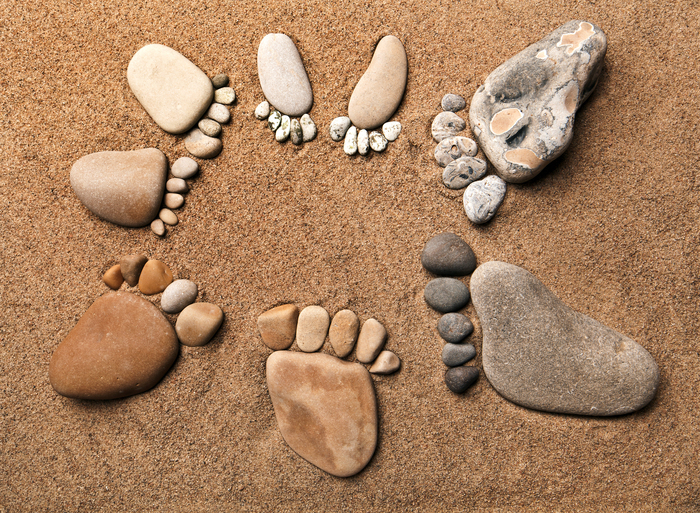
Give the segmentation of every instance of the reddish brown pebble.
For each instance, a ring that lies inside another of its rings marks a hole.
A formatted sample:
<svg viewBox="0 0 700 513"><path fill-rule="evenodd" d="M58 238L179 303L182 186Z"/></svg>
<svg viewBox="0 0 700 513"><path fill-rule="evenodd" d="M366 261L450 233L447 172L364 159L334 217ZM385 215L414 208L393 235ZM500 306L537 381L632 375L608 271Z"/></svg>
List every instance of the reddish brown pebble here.
<svg viewBox="0 0 700 513"><path fill-rule="evenodd" d="M202 302L189 305L179 314L176 324L176 333L181 343L188 346L202 346L208 343L213 337L219 329L224 319L224 315L221 309L217 305Z"/></svg>
<svg viewBox="0 0 700 513"><path fill-rule="evenodd" d="M150 295L159 293L165 290L169 284L173 281L173 274L167 265L157 260L149 260L144 266L139 279L138 285L141 292L146 295Z"/></svg>
<svg viewBox="0 0 700 513"><path fill-rule="evenodd" d="M124 280L120 269L120 265L119 264L112 266L109 270L105 272L102 278L103 282L109 287L114 290L118 290L121 286Z"/></svg>
<svg viewBox="0 0 700 513"><path fill-rule="evenodd" d="M125 256L120 259L120 267L122 275L127 284L133 287L137 285L138 283L141 272L148 259L144 254L133 254Z"/></svg>
<svg viewBox="0 0 700 513"><path fill-rule="evenodd" d="M299 311L295 305L288 304L276 307L260 315L257 322L260 333L264 342L270 349L277 350L287 349L294 342Z"/></svg>

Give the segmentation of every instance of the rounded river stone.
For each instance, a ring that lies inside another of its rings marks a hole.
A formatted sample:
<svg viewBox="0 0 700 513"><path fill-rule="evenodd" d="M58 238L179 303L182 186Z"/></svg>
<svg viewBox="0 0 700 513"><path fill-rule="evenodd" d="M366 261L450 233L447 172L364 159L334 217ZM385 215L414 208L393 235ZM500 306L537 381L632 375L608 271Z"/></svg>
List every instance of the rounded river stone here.
<svg viewBox="0 0 700 513"><path fill-rule="evenodd" d="M359 327L359 320L356 314L350 310L345 309L336 313L332 320L329 331L329 340L334 351L339 357L343 358L351 353L355 345L357 339Z"/></svg>
<svg viewBox="0 0 700 513"><path fill-rule="evenodd" d="M198 292L198 287L194 282L184 279L180 279L174 281L165 289L161 298L161 307L164 312L172 314L181 312L187 306L195 302Z"/></svg>
<svg viewBox="0 0 700 513"><path fill-rule="evenodd" d="M380 322L372 318L364 322L357 341L356 354L357 360L362 363L372 363L383 349L387 336L387 332L385 328Z"/></svg>
<svg viewBox="0 0 700 513"><path fill-rule="evenodd" d="M473 324L465 315L458 313L447 313L441 317L437 326L438 332L443 339L449 343L458 344L468 337L473 331Z"/></svg>
<svg viewBox="0 0 700 513"><path fill-rule="evenodd" d="M221 309L217 305L203 302L191 304L183 309L177 319L175 328L178 338L182 344L195 347L207 344L214 336L222 324L224 319L224 315Z"/></svg>
<svg viewBox="0 0 700 513"><path fill-rule="evenodd" d="M302 351L307 352L313 352L317 351L323 346L329 329L330 321L330 316L324 307L313 305L305 308L299 314L296 333L296 340L298 348Z"/></svg>
<svg viewBox="0 0 700 513"><path fill-rule="evenodd" d="M182 179L188 179L194 177L198 173L199 169L199 164L193 159L189 157L179 157L172 166L171 171L174 177Z"/></svg>
<svg viewBox="0 0 700 513"><path fill-rule="evenodd" d="M379 354L374 362L369 369L369 373L384 375L392 374L399 370L401 366L401 361L397 355L391 351L383 350Z"/></svg>
<svg viewBox="0 0 700 513"><path fill-rule="evenodd" d="M219 155L222 150L222 141L218 138L206 136L200 129L196 128L189 132L185 140L185 148L194 156L203 159L212 159Z"/></svg>
<svg viewBox="0 0 700 513"><path fill-rule="evenodd" d="M348 130L352 124L350 118L344 116L338 117L332 120L330 124L329 129L330 136L332 140L337 142L343 140Z"/></svg>
<svg viewBox="0 0 700 513"><path fill-rule="evenodd" d="M444 111L457 112L465 108L466 106L466 101L462 96L454 94L445 94L442 99L441 106Z"/></svg>
<svg viewBox="0 0 700 513"><path fill-rule="evenodd" d="M479 373L479 369L471 366L460 366L451 368L445 373L445 381L448 388L453 392L459 394L463 393L478 380Z"/></svg>
<svg viewBox="0 0 700 513"><path fill-rule="evenodd" d="M122 276L129 286L135 286L138 284L139 278L143 268L148 261L148 258L142 254L134 254L125 256L120 259L120 267Z"/></svg>
<svg viewBox="0 0 700 513"><path fill-rule="evenodd" d="M476 353L475 347L471 344L458 344L448 343L443 347L442 356L442 360L444 364L450 367L454 367L462 365L475 357Z"/></svg>
<svg viewBox="0 0 700 513"><path fill-rule="evenodd" d="M444 232L433 237L426 244L421 255L421 263L426 270L434 274L442 276L464 276L472 273L476 267L476 258L470 246L462 239L454 233Z"/></svg>
<svg viewBox="0 0 700 513"><path fill-rule="evenodd" d="M103 282L110 288L114 290L118 290L121 286L124 280L121 271L120 266L121 265L117 264L109 268L104 274L102 278Z"/></svg>
<svg viewBox="0 0 700 513"><path fill-rule="evenodd" d="M454 312L466 306L470 298L470 292L466 285L462 282L453 278L437 278L430 281L427 285L424 292L424 296L426 303L434 309L443 313Z"/></svg>
<svg viewBox="0 0 700 513"><path fill-rule="evenodd" d="M278 306L261 314L258 318L257 323L262 339L266 346L275 351L286 349L291 346L295 337L299 312L298 308L292 304L287 304Z"/></svg>
<svg viewBox="0 0 700 513"><path fill-rule="evenodd" d="M146 295L152 295L164 291L173 280L172 272L168 266L159 260L149 260L144 266L140 274L138 285L140 292Z"/></svg>

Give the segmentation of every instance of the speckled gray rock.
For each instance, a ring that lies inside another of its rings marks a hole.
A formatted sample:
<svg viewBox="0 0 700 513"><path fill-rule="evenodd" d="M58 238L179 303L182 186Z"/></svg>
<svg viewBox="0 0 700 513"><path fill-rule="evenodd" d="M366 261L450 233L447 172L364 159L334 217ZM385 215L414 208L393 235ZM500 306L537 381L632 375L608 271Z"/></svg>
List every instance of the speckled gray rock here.
<svg viewBox="0 0 700 513"><path fill-rule="evenodd" d="M369 135L369 144L371 149L376 152L382 152L386 149L388 144L387 140L381 132L376 131L372 131Z"/></svg>
<svg viewBox="0 0 700 513"><path fill-rule="evenodd" d="M227 86L229 83L229 78L226 74L220 73L222 74L218 74L212 78L212 84L215 89L218 89Z"/></svg>
<svg viewBox="0 0 700 513"><path fill-rule="evenodd" d="M474 305L483 329L483 367L487 377L496 390L507 399L526 407L550 412L602 416L626 414L643 408L655 395L659 380L659 370L652 356L638 343L591 318L573 310L556 297L540 280L522 268L506 263L493 261L482 265L474 272L471 281Z"/></svg>
<svg viewBox="0 0 700 513"><path fill-rule="evenodd" d="M388 142L392 142L396 140L399 136L402 130L402 126L400 122L396 121L390 121L392 122L387 122L382 125L382 133Z"/></svg>
<svg viewBox="0 0 700 513"><path fill-rule="evenodd" d="M437 143L447 138L456 136L460 132L466 128L466 122L458 115L452 112L441 112L435 117L431 127L431 131L433 138Z"/></svg>
<svg viewBox="0 0 700 513"><path fill-rule="evenodd" d="M291 128L291 121L288 115L283 115L281 118L280 124L275 133L275 138L277 142L283 142L287 140L290 134Z"/></svg>
<svg viewBox="0 0 700 513"><path fill-rule="evenodd" d="M171 193L184 194L188 192L189 188L187 183L184 179L178 178L170 178L166 183L166 190Z"/></svg>
<svg viewBox="0 0 700 513"><path fill-rule="evenodd" d="M197 128L190 131L185 139L185 147L193 156L204 159L212 159L219 155L222 149L222 143L220 139L211 137L204 134Z"/></svg>
<svg viewBox="0 0 700 513"><path fill-rule="evenodd" d="M138 50L129 63L127 70L127 80L134 94L146 111L163 130L173 134L184 133L197 123L211 103L214 93L212 83L203 71L181 54L169 47L158 44L150 44Z"/></svg>
<svg viewBox="0 0 700 513"><path fill-rule="evenodd" d="M562 154L571 142L575 115L580 106L592 93L602 69L607 46L606 37L600 28L591 23L583 21L570 21L536 43L530 46L494 70L475 94L471 103L469 117L471 128L484 152L500 176L508 182L519 183L533 178L550 162Z"/></svg>
<svg viewBox="0 0 700 513"><path fill-rule="evenodd" d="M289 116L300 116L310 110L313 103L313 95L311 86L298 50L294 43L286 34L267 34L261 41L258 49L257 64L261 87L266 98L276 109Z"/></svg>
<svg viewBox="0 0 700 513"><path fill-rule="evenodd" d="M198 127L203 134L210 137L217 137L221 134L222 128L220 124L216 121L212 119L206 118L202 118L198 123Z"/></svg>
<svg viewBox="0 0 700 513"><path fill-rule="evenodd" d="M463 393L476 382L479 376L479 369L471 366L452 367L445 373L445 381L448 388L453 392L459 394Z"/></svg>
<svg viewBox="0 0 700 513"><path fill-rule="evenodd" d="M278 129L281 123L282 119L282 114L278 111L272 111L268 118L268 128L274 132Z"/></svg>
<svg viewBox="0 0 700 513"><path fill-rule="evenodd" d="M368 130L363 129L358 131L357 142L358 153L363 156L368 154L370 152L369 135Z"/></svg>
<svg viewBox="0 0 700 513"><path fill-rule="evenodd" d="M254 112L255 117L260 120L264 120L269 117L270 113L270 107L269 102L263 100L256 108Z"/></svg>
<svg viewBox="0 0 700 513"><path fill-rule="evenodd" d="M196 161L189 157L181 157L175 161L171 168L171 172L176 178L187 179L194 177L198 173L199 169L199 165Z"/></svg>
<svg viewBox="0 0 700 513"><path fill-rule="evenodd" d="M357 139L358 135L358 131L355 126L351 126L347 131L345 135L343 151L348 155L352 155L356 154L358 150Z"/></svg>
<svg viewBox="0 0 700 513"><path fill-rule="evenodd" d="M303 141L303 133L301 125L298 119L291 119L290 126L290 138L291 142L295 145L301 145Z"/></svg>
<svg viewBox="0 0 700 513"><path fill-rule="evenodd" d="M337 142L343 140L348 130L352 124L350 118L343 116L342 117L338 117L332 120L329 127L329 132L332 140Z"/></svg>
<svg viewBox="0 0 700 513"><path fill-rule="evenodd" d="M430 281L427 285L424 292L424 297L427 304L434 309L443 313L454 312L464 307L468 303L470 296L469 288L462 282L453 278L437 278Z"/></svg>
<svg viewBox="0 0 700 513"><path fill-rule="evenodd" d="M442 360L444 364L450 367L455 367L463 364L475 357L476 353L475 347L471 344L458 344L448 343L443 347L442 356Z"/></svg>
<svg viewBox="0 0 700 513"><path fill-rule="evenodd" d="M305 114L300 118L300 122L303 136L303 142L309 142L315 139L317 134L317 128L311 117L307 114Z"/></svg>
<svg viewBox="0 0 700 513"><path fill-rule="evenodd" d="M218 103L212 103L207 111L206 116L211 119L221 124L225 124L229 122L231 118L230 112L226 106L222 104Z"/></svg>
<svg viewBox="0 0 700 513"><path fill-rule="evenodd" d="M214 93L214 101L221 104L225 105L229 105L233 104L236 98L235 92L233 88L229 87L223 87L218 89Z"/></svg>
<svg viewBox="0 0 700 513"><path fill-rule="evenodd" d="M198 287L194 282L184 279L180 279L172 282L164 291L161 298L161 307L164 312L172 314L181 312L187 306L195 302L198 292Z"/></svg>
<svg viewBox="0 0 700 513"><path fill-rule="evenodd" d="M473 324L467 317L459 313L447 313L441 317L437 325L438 332L443 339L449 343L458 344L465 340L473 331Z"/></svg>
<svg viewBox="0 0 700 513"><path fill-rule="evenodd" d="M435 149L434 154L436 160L440 166L445 167L451 162L465 156L473 157L477 154L478 150L477 144L471 139L461 136L455 136L444 139L438 143Z"/></svg>
<svg viewBox="0 0 700 513"><path fill-rule="evenodd" d="M441 106L444 111L456 112L460 111L466 107L466 101L462 96L454 94L445 94L442 99Z"/></svg>
<svg viewBox="0 0 700 513"><path fill-rule="evenodd" d="M471 183L467 188L464 194L463 199L464 206L467 217L475 224L482 224L487 222L493 218L503 201L506 191L506 184L500 177L491 174L484 179Z"/></svg>
<svg viewBox="0 0 700 513"><path fill-rule="evenodd" d="M480 179L486 175L487 171L487 163L483 160L473 157L465 156L451 162L446 166L442 176L444 185L449 188L456 190L464 188L475 181Z"/></svg>
<svg viewBox="0 0 700 513"><path fill-rule="evenodd" d="M434 274L445 276L464 276L472 273L476 266L476 258L471 248L465 241L455 234L448 232L444 232L433 237L426 244L421 254L421 263L425 269Z"/></svg>

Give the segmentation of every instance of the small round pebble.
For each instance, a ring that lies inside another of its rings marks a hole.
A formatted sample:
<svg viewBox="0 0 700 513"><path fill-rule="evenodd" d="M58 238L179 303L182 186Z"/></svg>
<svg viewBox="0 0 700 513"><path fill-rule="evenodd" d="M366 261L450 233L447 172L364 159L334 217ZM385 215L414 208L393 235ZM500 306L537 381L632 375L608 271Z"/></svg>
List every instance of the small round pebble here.
<svg viewBox="0 0 700 513"><path fill-rule="evenodd" d="M184 198L182 195L175 193L166 193L164 199L164 204L167 208L172 209L177 209L181 207L184 203Z"/></svg>
<svg viewBox="0 0 700 513"><path fill-rule="evenodd" d="M124 279L121 273L121 269L119 264L117 264L108 269L104 274L102 278L103 282L110 288L114 290L118 290L121 286L124 281Z"/></svg>
<svg viewBox="0 0 700 513"><path fill-rule="evenodd" d="M276 141L281 142L286 141L289 137L291 128L291 124L289 116L283 115L281 119L281 123L275 133L275 137Z"/></svg>
<svg viewBox="0 0 700 513"><path fill-rule="evenodd" d="M254 116L259 120L264 120L269 117L270 113L270 107L269 102L263 100L256 108L254 112Z"/></svg>
<svg viewBox="0 0 700 513"><path fill-rule="evenodd" d="M178 219L175 213L171 210L167 208L163 208L159 213L159 217L162 222L169 225L174 226L178 224Z"/></svg>
<svg viewBox="0 0 700 513"><path fill-rule="evenodd" d="M387 141L392 142L396 140L400 134L402 127L400 122L395 121L393 122L386 122L382 127L382 132Z"/></svg>
<svg viewBox="0 0 700 513"><path fill-rule="evenodd" d="M329 315L325 308L315 305L304 308L300 313L298 319L296 333L296 340L298 348L304 352L314 352L319 350L324 344L329 328L331 320Z"/></svg>
<svg viewBox="0 0 700 513"><path fill-rule="evenodd" d="M185 307L180 314L177 319L175 328L178 338L183 345L195 347L202 346L208 343L214 336L222 324L224 319L224 314L220 307L211 303L199 302Z"/></svg>
<svg viewBox="0 0 700 513"><path fill-rule="evenodd" d="M462 366L460 367L454 367L448 370L445 375L445 382L448 388L453 392L459 394L463 393L476 382L479 376L479 369L472 366Z"/></svg>
<svg viewBox="0 0 700 513"><path fill-rule="evenodd" d="M445 167L451 162L465 156L474 157L478 151L478 146L473 140L462 136L456 136L443 139L436 147L434 153L435 158L440 166Z"/></svg>
<svg viewBox="0 0 700 513"><path fill-rule="evenodd" d="M301 145L303 141L303 134L301 124L296 118L291 120L290 129L290 136L291 142L295 145Z"/></svg>
<svg viewBox="0 0 700 513"><path fill-rule="evenodd" d="M337 142L341 141L345 137L347 132L351 125L350 117L342 116L344 117L338 117L332 120L330 124L329 132L332 140Z"/></svg>
<svg viewBox="0 0 700 513"><path fill-rule="evenodd" d="M357 140L358 135L358 131L355 126L351 126L345 134L344 145L343 149L346 154L351 156L357 153L358 149Z"/></svg>
<svg viewBox="0 0 700 513"><path fill-rule="evenodd" d="M441 317L437 325L438 332L443 339L449 343L458 344L467 338L473 331L473 324L465 315L458 313L447 313Z"/></svg>
<svg viewBox="0 0 700 513"><path fill-rule="evenodd" d="M451 232L443 232L430 239L425 245L421 255L421 263L426 270L434 274L441 276L464 276L472 273L476 267L476 258L471 248L462 238Z"/></svg>
<svg viewBox="0 0 700 513"><path fill-rule="evenodd" d="M234 102L236 97L234 89L230 87L223 87L216 90L214 94L214 102L225 105L230 105Z"/></svg>
<svg viewBox="0 0 700 513"><path fill-rule="evenodd" d="M227 107L220 103L213 103L207 111L206 116L218 122L218 123L225 124L229 122L231 117L230 113Z"/></svg>
<svg viewBox="0 0 700 513"><path fill-rule="evenodd" d="M455 112L460 111L466 107L466 101L462 96L454 94L445 94L442 99L441 106L444 111Z"/></svg>
<svg viewBox="0 0 700 513"><path fill-rule="evenodd" d="M376 152L381 152L385 150L388 144L387 140L382 133L376 131L372 131L369 135L369 141L371 149Z"/></svg>
<svg viewBox="0 0 700 513"><path fill-rule="evenodd" d="M282 114L278 111L272 111L268 118L268 127L271 131L276 132L280 125L282 120Z"/></svg>
<svg viewBox="0 0 700 513"><path fill-rule="evenodd" d="M227 86L229 83L229 78L226 74L220 73L222 74L218 74L212 78L212 84L215 89L218 89Z"/></svg>
<svg viewBox="0 0 700 513"><path fill-rule="evenodd" d="M186 179L191 178L197 174L199 170L199 166L197 162L193 159L189 157L181 157L175 161L171 168L171 174L177 178Z"/></svg>
<svg viewBox="0 0 700 513"><path fill-rule="evenodd" d="M170 178L166 183L166 190L171 193L175 193L182 194L189 192L189 187L187 183L184 179L178 178Z"/></svg>
<svg viewBox="0 0 700 513"><path fill-rule="evenodd" d="M311 118L308 114L304 114L300 120L303 136L303 141L306 142L312 141L316 137L317 133L317 128L315 124Z"/></svg>
<svg viewBox="0 0 700 513"><path fill-rule="evenodd" d="M449 188L455 190L461 189L466 187L470 184L486 175L487 171L487 164L484 160L473 157L465 156L451 162L444 169L442 177L444 185Z"/></svg>
<svg viewBox="0 0 700 513"><path fill-rule="evenodd" d="M138 286L140 291L146 295L152 295L164 291L173 280L172 272L168 266L162 262L157 260L149 260L144 266L139 278Z"/></svg>
<svg viewBox="0 0 700 513"><path fill-rule="evenodd" d="M424 292L424 297L427 304L439 312L445 313L454 312L466 306L470 298L470 294L466 285L462 282L453 278L437 278L430 281L427 285Z"/></svg>
<svg viewBox="0 0 700 513"><path fill-rule="evenodd" d="M151 223L150 227L154 234L155 234L160 237L164 236L166 231L165 225L161 219L156 219Z"/></svg>
<svg viewBox="0 0 700 513"><path fill-rule="evenodd" d="M456 344L448 343L443 347L442 356L442 360L444 364L450 367L456 367L462 365L475 357L476 353L475 347L471 344Z"/></svg>
<svg viewBox="0 0 700 513"><path fill-rule="evenodd" d="M436 116L431 127L431 131L433 138L437 143L445 139L454 136L466 128L466 122L458 115L452 112L442 112Z"/></svg>
<svg viewBox="0 0 700 513"><path fill-rule="evenodd" d="M206 135L210 137L217 137L221 134L222 128L220 124L216 121L212 119L206 118L202 118L198 123L198 128Z"/></svg>
<svg viewBox="0 0 700 513"><path fill-rule="evenodd" d="M185 148L194 156L203 159L212 159L219 155L222 150L222 143L220 139L207 136L202 131L196 128L189 132L185 140Z"/></svg>
<svg viewBox="0 0 700 513"><path fill-rule="evenodd" d="M394 353L392 351L384 350L378 356L375 361L369 369L369 372L375 374L386 375L394 373L399 370L401 366L401 362L398 356Z"/></svg>
<svg viewBox="0 0 700 513"><path fill-rule="evenodd" d="M184 279L180 279L174 281L165 289L161 298L161 307L164 312L172 314L180 312L187 306L195 302L198 292L198 287L194 282Z"/></svg>
<svg viewBox="0 0 700 513"><path fill-rule="evenodd" d="M370 152L369 137L369 133L364 128L358 132L357 141L357 147L359 155L366 155Z"/></svg>

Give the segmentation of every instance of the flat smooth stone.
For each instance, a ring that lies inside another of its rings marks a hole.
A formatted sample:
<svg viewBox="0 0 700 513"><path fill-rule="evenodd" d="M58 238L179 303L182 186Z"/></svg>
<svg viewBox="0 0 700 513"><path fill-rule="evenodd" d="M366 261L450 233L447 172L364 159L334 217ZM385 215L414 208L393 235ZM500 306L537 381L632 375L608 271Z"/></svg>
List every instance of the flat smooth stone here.
<svg viewBox="0 0 700 513"><path fill-rule="evenodd" d="M360 323L357 315L353 312L346 309L336 313L332 320L329 331L329 340L333 349L337 356L343 358L351 353L357 340Z"/></svg>
<svg viewBox="0 0 700 513"><path fill-rule="evenodd" d="M179 313L187 306L195 302L198 294L198 287L194 282L184 279L180 279L172 282L166 287L161 298L161 307L164 312L172 314Z"/></svg>
<svg viewBox="0 0 700 513"><path fill-rule="evenodd" d="M199 121L197 126L202 133L207 136L212 137L217 137L222 133L222 128L220 124L216 121L208 118L204 118Z"/></svg>
<svg viewBox="0 0 700 513"><path fill-rule="evenodd" d="M269 102L263 100L256 108L254 112L255 117L260 120L264 120L269 117L270 113L270 107Z"/></svg>
<svg viewBox="0 0 700 513"><path fill-rule="evenodd" d="M330 316L326 310L320 306L313 305L305 308L300 312L298 319L296 333L296 340L298 348L302 351L307 352L313 352L317 351L323 346L331 321Z"/></svg>
<svg viewBox="0 0 700 513"><path fill-rule="evenodd" d="M476 258L471 248L462 238L451 232L444 232L433 237L426 244L421 254L421 263L426 270L434 274L442 276L464 276L472 273L476 267Z"/></svg>
<svg viewBox="0 0 700 513"><path fill-rule="evenodd" d="M183 345L194 347L202 346L208 343L218 331L222 324L224 319L223 311L216 305L209 303L202 302L200 303L195 303L185 307L179 315L177 319L175 328L178 338Z"/></svg>
<svg viewBox="0 0 700 513"><path fill-rule="evenodd" d="M441 106L444 111L457 112L463 110L466 106L466 101L462 96L454 94L445 94L441 101Z"/></svg>
<svg viewBox="0 0 700 513"><path fill-rule="evenodd" d="M462 282L453 278L435 278L428 283L424 292L424 297L427 304L434 309L443 313L454 312L464 307L468 303L470 296L469 288Z"/></svg>
<svg viewBox="0 0 700 513"><path fill-rule="evenodd" d="M372 363L383 349L387 336L387 332L385 328L380 322L372 318L364 322L357 341L356 356L357 360L362 363Z"/></svg>
<svg viewBox="0 0 700 513"><path fill-rule="evenodd" d="M228 108L224 105L220 103L212 103L208 110L206 114L207 117L221 124L225 124L229 122L231 118L230 112Z"/></svg>
<svg viewBox="0 0 700 513"><path fill-rule="evenodd" d="M146 111L164 131L174 134L181 134L191 129L208 109L214 95L212 83L203 71L181 54L169 47L158 44L150 44L138 50L129 63L127 70L127 80L134 94Z"/></svg>
<svg viewBox="0 0 700 513"><path fill-rule="evenodd" d="M355 126L351 126L347 131L345 135L344 144L343 148L345 153L350 156L355 155L358 151L358 131Z"/></svg>
<svg viewBox="0 0 700 513"><path fill-rule="evenodd" d="M479 376L479 369L471 366L460 366L448 369L445 375L445 381L448 388L453 392L459 394L463 393L477 381Z"/></svg>
<svg viewBox="0 0 700 513"><path fill-rule="evenodd" d="M313 120L308 114L304 114L300 119L300 123L302 130L303 142L309 142L315 139L317 134L317 128Z"/></svg>
<svg viewBox="0 0 700 513"><path fill-rule="evenodd" d="M490 175L484 179L471 183L467 188L463 197L463 202L466 214L470 221L476 224L482 224L487 222L493 218L504 199L506 191L506 183L499 177L495 175Z"/></svg>
<svg viewBox="0 0 700 513"><path fill-rule="evenodd" d="M542 169L565 151L572 139L575 114L594 89L602 69L607 46L606 37L600 28L590 22L575 20L565 24L496 68L476 92L471 103L469 117L471 128L485 154L501 178L508 182L519 183L529 180L540 173Z"/></svg>
<svg viewBox="0 0 700 513"><path fill-rule="evenodd" d="M128 285L133 287L137 285L143 268L148 261L148 258L142 254L132 254L120 258L120 262L119 262L121 273L124 279L128 284Z"/></svg>
<svg viewBox="0 0 700 513"><path fill-rule="evenodd" d="M443 339L449 343L457 344L462 342L472 333L474 328L472 322L465 315L458 313L447 313L438 321L437 328L438 332Z"/></svg>
<svg viewBox="0 0 700 513"><path fill-rule="evenodd" d="M462 365L476 356L476 352L475 347L471 344L456 344L448 343L443 347L442 356L442 360L445 365L450 367L454 367Z"/></svg>
<svg viewBox="0 0 700 513"><path fill-rule="evenodd" d="M382 38L377 45L369 66L355 88L349 101L348 114L353 124L360 129L375 129L391 118L401 102L406 87L408 66L406 52L400 40L394 36L389 35Z"/></svg>
<svg viewBox="0 0 700 513"><path fill-rule="evenodd" d="M218 88L226 87L229 83L229 78L226 74L220 73L222 74L218 74L211 79L212 80L212 84L215 89L220 89Z"/></svg>
<svg viewBox="0 0 700 513"><path fill-rule="evenodd" d="M103 282L110 288L114 290L118 290L121 286L124 281L119 264L117 264L109 268L104 274L102 278Z"/></svg>
<svg viewBox="0 0 700 513"><path fill-rule="evenodd" d="M524 269L507 263L492 261L478 267L471 279L473 302L483 330L483 367L489 381L503 397L524 407L551 412L598 416L621 415L642 409L655 396L659 381L659 370L652 356L638 343L586 315L574 311L553 294L541 281Z"/></svg>
<svg viewBox="0 0 700 513"><path fill-rule="evenodd" d="M258 49L257 64L259 77L262 90L266 98L276 109L289 116L299 116L310 111L313 101L312 89L300 55L294 42L286 34L267 34L261 41Z"/></svg>
<svg viewBox="0 0 700 513"><path fill-rule="evenodd" d="M335 476L344 477L355 475L367 465L375 451L378 431L378 419L375 393L371 377L367 370L360 364L347 362L326 354L279 351L269 355L266 366L267 385L280 431L290 448L310 463Z"/></svg>
<svg viewBox="0 0 700 513"><path fill-rule="evenodd" d="M80 158L72 167L70 174L70 184L80 200L92 213L107 221L126 227L139 227L148 225L157 215L163 196L167 174L167 159L160 150L153 148L132 151L110 151L94 153Z"/></svg>
<svg viewBox="0 0 700 513"><path fill-rule="evenodd" d="M266 346L275 351L286 349L291 346L295 337L299 312L298 308L294 305L288 304L278 306L262 314L258 317L257 324L263 341Z"/></svg>
<svg viewBox="0 0 700 513"><path fill-rule="evenodd" d="M150 227L153 233L160 237L164 236L166 232L165 225L161 219L154 219L156 220L152 221Z"/></svg>
<svg viewBox="0 0 700 513"><path fill-rule="evenodd" d="M455 136L446 138L439 142L435 149L434 154L436 160L440 166L445 167L451 162L465 156L474 157L478 151L478 146L473 140L462 136Z"/></svg>
<svg viewBox="0 0 700 513"><path fill-rule="evenodd" d="M450 162L444 169L442 177L444 185L449 188L455 190L461 189L466 187L473 182L482 178L486 175L488 168L486 161L474 157L464 156Z"/></svg>
<svg viewBox="0 0 700 513"><path fill-rule="evenodd" d="M352 124L349 117L341 116L343 117L338 117L332 120L329 127L329 133L332 140L338 142L344 139L348 130Z"/></svg>
<svg viewBox="0 0 700 513"><path fill-rule="evenodd" d="M385 350L379 354L374 362L369 369L369 372L373 374L386 375L392 374L398 371L401 366L401 361L397 355L391 351Z"/></svg>
<svg viewBox="0 0 700 513"><path fill-rule="evenodd" d="M159 217L161 221L168 225L173 226L177 225L179 221L177 215L171 210L167 208L162 208L159 213Z"/></svg>
<svg viewBox="0 0 700 513"><path fill-rule="evenodd" d="M189 187L187 183L184 179L178 178L170 178L166 183L166 190L171 193L185 194L189 191Z"/></svg>
<svg viewBox="0 0 700 513"><path fill-rule="evenodd" d="M63 396L79 399L96 400L109 400L137 394L153 388L169 370L178 356L179 348L175 331L167 320L153 304L142 298L126 292L110 292L97 299L88 309L68 335L58 346L51 359L49 367L49 380L54 389Z"/></svg>
<svg viewBox="0 0 700 513"><path fill-rule="evenodd" d="M401 133L402 127L401 123L397 121L393 121L391 122L387 122L382 125L382 133L388 142L392 142L396 140Z"/></svg>
<svg viewBox="0 0 700 513"><path fill-rule="evenodd" d="M217 89L214 93L214 101L221 104L226 105L230 105L234 103L236 96L234 89L230 87L224 87Z"/></svg>
<svg viewBox="0 0 700 513"><path fill-rule="evenodd" d="M173 275L169 267L161 261L155 260L149 260L144 266L140 274L138 285L140 292L146 295L152 295L164 291L173 280Z"/></svg>
<svg viewBox="0 0 700 513"><path fill-rule="evenodd" d="M441 112L435 117L431 127L431 133L435 141L439 142L447 138L455 136L466 128L466 122L458 115L452 112Z"/></svg>
<svg viewBox="0 0 700 513"><path fill-rule="evenodd" d="M166 193L164 199L164 204L167 208L172 209L177 209L182 207L184 203L184 198L182 195L175 193Z"/></svg>
<svg viewBox="0 0 700 513"><path fill-rule="evenodd" d="M220 139L207 136L202 131L197 128L190 131L185 139L185 148L194 156L203 159L212 159L219 155L222 150L222 143Z"/></svg>
<svg viewBox="0 0 700 513"><path fill-rule="evenodd" d="M171 172L174 177L182 179L189 179L193 177L198 173L199 169L199 164L193 159L189 157L179 157L171 167Z"/></svg>

